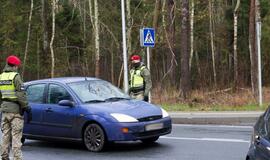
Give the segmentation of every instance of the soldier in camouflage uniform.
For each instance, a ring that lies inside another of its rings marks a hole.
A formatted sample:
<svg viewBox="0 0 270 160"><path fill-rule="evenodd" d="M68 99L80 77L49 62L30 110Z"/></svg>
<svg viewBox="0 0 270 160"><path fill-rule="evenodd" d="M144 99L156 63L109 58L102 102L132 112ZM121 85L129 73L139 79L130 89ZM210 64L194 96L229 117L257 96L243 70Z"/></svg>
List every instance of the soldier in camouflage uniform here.
<svg viewBox="0 0 270 160"><path fill-rule="evenodd" d="M146 67L141 61L141 57L138 55L134 55L132 56L131 57L132 68L130 71L129 89L129 93L131 97L139 100L143 100L147 102L149 101L149 94L150 90L152 87L152 83L151 79L150 72Z"/></svg>
<svg viewBox="0 0 270 160"><path fill-rule="evenodd" d="M10 146L12 146L14 160L22 160L22 153L21 149L22 143L21 143L24 120L23 117L24 110L29 114L28 120L32 119L31 118L31 109L28 105L25 92L23 88L23 83L22 79L17 70L21 62L19 58L15 56L9 56L7 59L7 63L4 69L2 74L0 76L0 93L1 107L0 109L2 113L2 117L1 124L2 135L1 154L2 160L9 160L9 156Z"/></svg>

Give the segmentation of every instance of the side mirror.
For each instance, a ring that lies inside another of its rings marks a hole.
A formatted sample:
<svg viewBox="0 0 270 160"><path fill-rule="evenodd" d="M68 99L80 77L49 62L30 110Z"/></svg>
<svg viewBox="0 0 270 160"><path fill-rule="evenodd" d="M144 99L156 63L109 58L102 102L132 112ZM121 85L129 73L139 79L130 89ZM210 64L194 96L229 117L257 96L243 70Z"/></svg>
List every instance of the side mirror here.
<svg viewBox="0 0 270 160"><path fill-rule="evenodd" d="M62 100L58 102L58 105L62 106L66 106L73 107L74 106L74 102L69 100Z"/></svg>

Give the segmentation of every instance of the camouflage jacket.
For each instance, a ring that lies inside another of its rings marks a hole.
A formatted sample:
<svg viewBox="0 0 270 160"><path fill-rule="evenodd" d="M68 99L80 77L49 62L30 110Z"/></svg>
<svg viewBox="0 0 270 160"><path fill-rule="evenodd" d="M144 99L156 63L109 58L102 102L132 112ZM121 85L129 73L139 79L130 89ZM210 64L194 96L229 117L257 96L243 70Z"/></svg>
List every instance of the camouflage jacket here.
<svg viewBox="0 0 270 160"><path fill-rule="evenodd" d="M2 96L0 93L1 106L0 110L1 112L14 113L20 113L20 109L29 107L28 106L28 104L26 96L26 92L24 90L23 85L23 81L20 75L16 75L14 79L14 83L16 90L16 96L18 97L16 101L2 101ZM3 72L17 72L17 70L15 70L11 67L7 65L6 65L4 69L3 68Z"/></svg>
<svg viewBox="0 0 270 160"><path fill-rule="evenodd" d="M149 93L152 87L151 75L149 69L145 67L141 72L141 76L143 77L144 81L144 96L148 96ZM138 68L134 68L132 69L137 70L139 69L143 66L145 66L142 62L141 64Z"/></svg>

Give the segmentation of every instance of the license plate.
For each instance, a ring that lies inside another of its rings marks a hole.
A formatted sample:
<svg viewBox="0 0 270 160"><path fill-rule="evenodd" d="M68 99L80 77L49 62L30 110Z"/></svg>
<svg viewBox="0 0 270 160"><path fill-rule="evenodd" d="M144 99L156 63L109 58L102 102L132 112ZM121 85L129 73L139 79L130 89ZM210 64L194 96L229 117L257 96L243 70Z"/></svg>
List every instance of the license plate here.
<svg viewBox="0 0 270 160"><path fill-rule="evenodd" d="M150 124L145 126L145 130L148 131L162 129L163 127L163 123L157 123L153 124Z"/></svg>

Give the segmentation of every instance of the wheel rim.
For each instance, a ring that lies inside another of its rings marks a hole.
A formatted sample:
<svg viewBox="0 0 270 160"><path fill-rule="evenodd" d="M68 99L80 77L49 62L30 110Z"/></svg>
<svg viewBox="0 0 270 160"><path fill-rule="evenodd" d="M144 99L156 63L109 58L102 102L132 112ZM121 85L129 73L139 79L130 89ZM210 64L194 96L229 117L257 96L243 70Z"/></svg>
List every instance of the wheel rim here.
<svg viewBox="0 0 270 160"><path fill-rule="evenodd" d="M91 151L99 151L103 148L104 142L104 135L102 129L97 125L93 124L91 125L90 125L86 128L84 136L84 139L86 147Z"/></svg>

